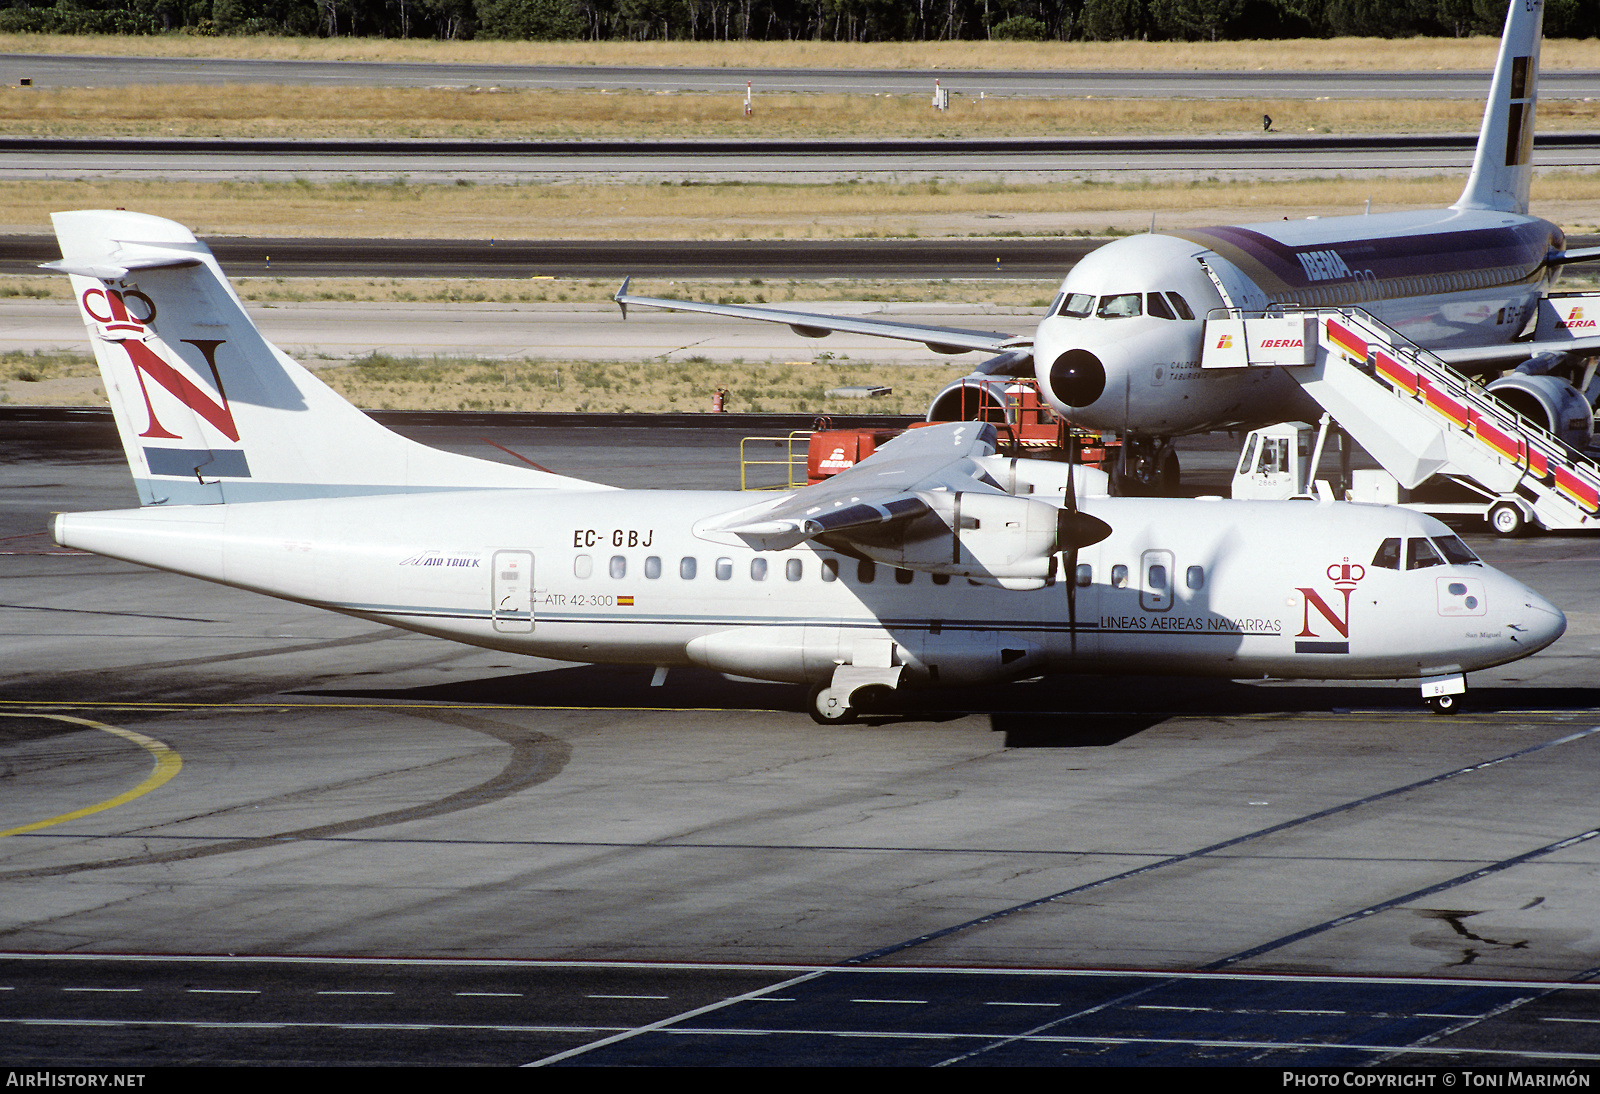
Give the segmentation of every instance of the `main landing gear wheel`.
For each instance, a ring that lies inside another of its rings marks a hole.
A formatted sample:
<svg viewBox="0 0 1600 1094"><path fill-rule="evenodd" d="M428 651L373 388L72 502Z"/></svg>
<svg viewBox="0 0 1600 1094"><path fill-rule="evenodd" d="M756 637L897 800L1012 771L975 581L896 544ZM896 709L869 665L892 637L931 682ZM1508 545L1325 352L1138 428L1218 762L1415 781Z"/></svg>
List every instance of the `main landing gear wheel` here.
<svg viewBox="0 0 1600 1094"><path fill-rule="evenodd" d="M1495 534L1507 538L1517 537L1522 534L1526 527L1526 519L1521 508L1512 502L1498 502L1489 509L1487 520Z"/></svg>
<svg viewBox="0 0 1600 1094"><path fill-rule="evenodd" d="M813 721L820 725L835 725L852 723L857 719L857 710L840 699L837 694L827 685L816 685L811 690L808 697L807 710Z"/></svg>
<svg viewBox="0 0 1600 1094"><path fill-rule="evenodd" d="M1450 715L1459 713L1461 696L1457 694L1448 694L1429 697L1426 701L1435 714Z"/></svg>

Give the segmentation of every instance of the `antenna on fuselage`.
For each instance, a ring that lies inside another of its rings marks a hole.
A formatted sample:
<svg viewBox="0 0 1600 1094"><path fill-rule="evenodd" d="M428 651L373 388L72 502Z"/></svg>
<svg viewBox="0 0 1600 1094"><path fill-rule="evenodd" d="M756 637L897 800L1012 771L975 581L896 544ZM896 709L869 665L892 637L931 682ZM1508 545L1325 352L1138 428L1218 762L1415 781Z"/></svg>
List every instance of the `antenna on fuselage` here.
<svg viewBox="0 0 1600 1094"><path fill-rule="evenodd" d="M1452 209L1483 209L1528 214L1532 170L1532 151L1543 13L1543 0L1510 4L1471 173L1463 193Z"/></svg>

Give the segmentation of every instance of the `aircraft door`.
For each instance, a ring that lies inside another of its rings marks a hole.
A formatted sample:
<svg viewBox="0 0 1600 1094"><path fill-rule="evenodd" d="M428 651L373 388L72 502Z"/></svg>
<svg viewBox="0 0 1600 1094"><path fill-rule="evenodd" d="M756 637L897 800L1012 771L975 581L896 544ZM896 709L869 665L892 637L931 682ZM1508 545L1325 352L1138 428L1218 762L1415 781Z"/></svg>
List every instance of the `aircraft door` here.
<svg viewBox="0 0 1600 1094"><path fill-rule="evenodd" d="M499 632L512 633L528 633L534 630L533 588L534 582L534 562L532 553L527 551L503 550L494 552L492 563L491 608L494 629Z"/></svg>
<svg viewBox="0 0 1600 1094"><path fill-rule="evenodd" d="M1173 603L1173 552L1166 550L1149 550L1142 553L1141 561L1140 604L1145 611L1165 611L1171 608Z"/></svg>

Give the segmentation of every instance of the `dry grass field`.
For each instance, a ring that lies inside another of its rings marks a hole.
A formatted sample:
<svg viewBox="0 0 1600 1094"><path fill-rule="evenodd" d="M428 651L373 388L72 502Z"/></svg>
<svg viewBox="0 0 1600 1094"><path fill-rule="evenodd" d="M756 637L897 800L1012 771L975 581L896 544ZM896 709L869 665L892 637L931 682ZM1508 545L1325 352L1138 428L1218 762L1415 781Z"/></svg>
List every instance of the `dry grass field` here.
<svg viewBox="0 0 1600 1094"><path fill-rule="evenodd" d="M804 67L855 69L1123 69L1351 71L1489 70L1498 40L1488 36L1460 39L1357 39L1178 43L1114 42L1031 43L1013 42L841 43L815 42L519 42L243 37L204 37L179 34L145 37L0 34L0 52L317 60L444 61L509 64L689 66L759 68ZM1549 68L1600 68L1600 41L1549 39L1543 44L1542 61Z"/></svg>
<svg viewBox="0 0 1600 1094"><path fill-rule="evenodd" d="M692 281L637 278L630 285L637 294L726 303L891 302L992 304L1025 308L1044 308L1055 292L1055 280L951 279L898 280L846 278L800 279L701 279ZM357 303L545 303L598 304L610 306L619 283L613 280L574 278L535 279L360 277L296 278L243 276L230 279L241 298L248 303L352 302ZM72 300L70 283L59 274L0 276L0 299Z"/></svg>
<svg viewBox="0 0 1600 1094"><path fill-rule="evenodd" d="M983 182L854 183L833 185L715 184L426 185L406 183L219 182L207 183L106 180L0 182L0 233L47 233L51 210L123 207L175 219L204 236L277 236L506 239L792 239L960 236L1094 236L1147 230L1154 212L1158 228L1356 213L1371 199L1373 212L1446 205L1460 195L1462 177L1229 181L1207 178L1183 183L1067 184ZM1551 172L1535 181L1535 211L1573 231L1591 231L1600 220L1600 173Z"/></svg>
<svg viewBox="0 0 1600 1094"><path fill-rule="evenodd" d="M311 88L270 85L164 86L117 88L8 88L0 116L0 135L222 138L443 138L497 140L737 136L755 139L885 137L918 138L1259 133L1262 112L1272 115L1279 133L1475 132L1483 109L1478 101L1127 99L977 98L955 94L949 111L933 111L923 95L758 95L752 117L744 118L742 95L573 92L434 88ZM1551 99L1540 104L1539 125L1546 130L1594 129L1600 122L1600 103Z"/></svg>
<svg viewBox="0 0 1600 1094"><path fill-rule="evenodd" d="M540 361L469 358L415 358L376 354L347 363L307 362L325 382L356 405L368 409L504 412L708 412L715 389L727 388L729 412L776 413L871 413L921 415L942 385L971 367L951 364L920 366L855 364L822 358L809 362L721 365L704 359ZM0 403L60 406L105 404L104 391L93 356L74 353L0 353ZM828 389L863 384L889 386L893 394L868 400L827 396Z"/></svg>

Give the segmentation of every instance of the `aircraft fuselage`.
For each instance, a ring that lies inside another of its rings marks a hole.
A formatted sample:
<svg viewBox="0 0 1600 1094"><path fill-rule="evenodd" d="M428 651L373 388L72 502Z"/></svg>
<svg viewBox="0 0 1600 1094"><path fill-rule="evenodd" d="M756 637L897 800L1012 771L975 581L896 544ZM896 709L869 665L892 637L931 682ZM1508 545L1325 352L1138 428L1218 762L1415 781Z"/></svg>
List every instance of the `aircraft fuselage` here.
<svg viewBox="0 0 1600 1094"><path fill-rule="evenodd" d="M1090 428L1174 435L1314 416L1319 411L1290 378L1279 369L1200 369L1204 320L1232 308L1255 312L1278 305L1361 307L1426 349L1500 345L1520 335L1555 276L1545 259L1566 246L1561 229L1542 219L1501 211L1445 208L1437 211L1258 223L1137 236L1111 242L1087 257L1071 271L1034 337L1034 365L1047 399L1070 420Z"/></svg>
<svg viewBox="0 0 1600 1094"><path fill-rule="evenodd" d="M863 561L807 543L789 551L759 551L708 541L689 530L699 518L747 505L749 495L710 492L497 490L175 507L59 516L54 530L63 544L475 645L565 660L670 666L694 664L741 676L796 682L825 682L839 663L901 665L923 684L983 683L1058 671L1163 672L1243 677L1408 678L1467 672L1525 656L1560 636L1564 617L1537 594L1480 562L1417 546L1455 538L1436 520L1403 510L1371 506L1096 498L1084 506L1115 529L1108 539L1081 550L1072 576L1060 555L1057 581L1036 591L1012 591ZM1405 570L1407 544L1437 562ZM1076 626L1069 608L1067 581L1076 579ZM1400 546L1392 567L1382 563L1386 543Z"/></svg>

